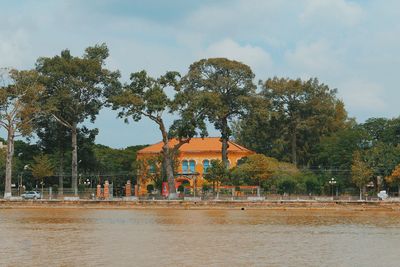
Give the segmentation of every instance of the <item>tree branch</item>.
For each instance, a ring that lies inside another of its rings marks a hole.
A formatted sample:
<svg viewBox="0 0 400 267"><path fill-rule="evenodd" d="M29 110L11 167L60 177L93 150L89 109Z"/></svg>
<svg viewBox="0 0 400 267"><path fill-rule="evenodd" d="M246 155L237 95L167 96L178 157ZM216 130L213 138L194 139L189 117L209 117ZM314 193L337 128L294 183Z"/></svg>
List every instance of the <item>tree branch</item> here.
<svg viewBox="0 0 400 267"><path fill-rule="evenodd" d="M56 115L52 114L53 117L61 124L68 128L72 129L71 123L70 125L68 122L67 122L57 117Z"/></svg>

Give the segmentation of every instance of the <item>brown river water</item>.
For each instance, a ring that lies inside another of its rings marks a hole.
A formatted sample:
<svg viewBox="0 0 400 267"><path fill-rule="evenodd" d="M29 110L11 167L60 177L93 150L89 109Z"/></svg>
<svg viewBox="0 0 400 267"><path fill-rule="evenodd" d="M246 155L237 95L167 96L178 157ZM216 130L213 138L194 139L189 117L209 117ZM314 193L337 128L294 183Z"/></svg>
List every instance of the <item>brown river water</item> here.
<svg viewBox="0 0 400 267"><path fill-rule="evenodd" d="M0 266L386 266L400 266L400 212L353 211L267 210L190 210L156 209L151 210L61 209L0 209Z"/></svg>

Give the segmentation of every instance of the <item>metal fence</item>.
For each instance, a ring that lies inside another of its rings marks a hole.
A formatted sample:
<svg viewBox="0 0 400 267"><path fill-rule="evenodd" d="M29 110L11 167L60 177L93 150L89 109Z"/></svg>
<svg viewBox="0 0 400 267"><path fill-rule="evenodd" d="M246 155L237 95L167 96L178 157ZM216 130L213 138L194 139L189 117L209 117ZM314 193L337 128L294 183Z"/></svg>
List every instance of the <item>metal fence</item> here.
<svg viewBox="0 0 400 267"><path fill-rule="evenodd" d="M181 192L177 192L177 199L186 200L239 200L259 200L273 200L277 201L282 200L301 200L308 201L312 200L317 201L355 201L359 200L359 195L345 194L333 195L315 195L293 194L279 194L268 192L261 190L241 190L223 189L216 191L204 191L199 188L195 191L192 189ZM52 200L56 200L73 199L78 197L83 200L105 200L105 198L101 195L96 197L96 188L89 188L79 189L76 194L74 190L70 188L65 188L61 191L50 188L37 188L30 191L38 191L41 195L41 199ZM158 191L156 190L152 192L132 199L151 200L160 200L167 199ZM124 195L119 195L110 186L110 193L106 200L118 200L126 199ZM21 192L17 189L12 189L12 195L14 199L22 199L21 195L25 192ZM377 196L364 196L361 200L375 201L379 200ZM0 199L4 197L4 192L0 191ZM134 192L131 192L131 196L134 196ZM391 198L396 199L397 195Z"/></svg>

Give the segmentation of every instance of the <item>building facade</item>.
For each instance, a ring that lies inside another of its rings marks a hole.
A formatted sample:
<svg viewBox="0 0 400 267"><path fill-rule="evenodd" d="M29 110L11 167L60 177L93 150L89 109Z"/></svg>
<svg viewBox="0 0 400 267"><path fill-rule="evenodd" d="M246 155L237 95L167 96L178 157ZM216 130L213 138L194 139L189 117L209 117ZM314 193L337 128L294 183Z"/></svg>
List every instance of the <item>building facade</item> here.
<svg viewBox="0 0 400 267"><path fill-rule="evenodd" d="M189 143L182 145L176 158L176 164L175 185L177 189L181 183L187 183L193 186L195 182L197 186L201 186L204 182L204 175L211 164L211 160L222 159L221 152L222 144L219 137L208 137L204 138L192 138ZM145 170L138 174L139 194L146 194L147 192L148 185L154 183L154 179L151 179L151 173L155 171L157 167L155 159L159 158L162 150L163 143L161 142L151 145L137 152L137 160L140 162L151 162L143 165ZM233 167L236 166L239 160L252 154L254 154L254 152L233 142L229 141L228 153L229 167ZM177 142L175 139L170 141L170 147L174 146Z"/></svg>

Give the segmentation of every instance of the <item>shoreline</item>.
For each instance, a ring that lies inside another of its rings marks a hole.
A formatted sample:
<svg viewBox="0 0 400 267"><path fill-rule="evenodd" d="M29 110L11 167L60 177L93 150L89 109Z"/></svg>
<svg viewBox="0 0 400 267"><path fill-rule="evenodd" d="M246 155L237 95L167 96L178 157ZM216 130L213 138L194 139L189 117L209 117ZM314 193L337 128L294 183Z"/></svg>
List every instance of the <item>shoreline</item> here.
<svg viewBox="0 0 400 267"><path fill-rule="evenodd" d="M217 209L240 210L249 209L256 210L326 210L349 211L395 211L400 212L400 202L380 201L321 201L299 200L276 200L254 201L237 201L215 200L209 201L205 200L199 201L169 200L76 200L70 201L62 200L0 200L0 209L30 209L53 208L111 209L178 209L185 210L189 209L196 210L213 210Z"/></svg>

